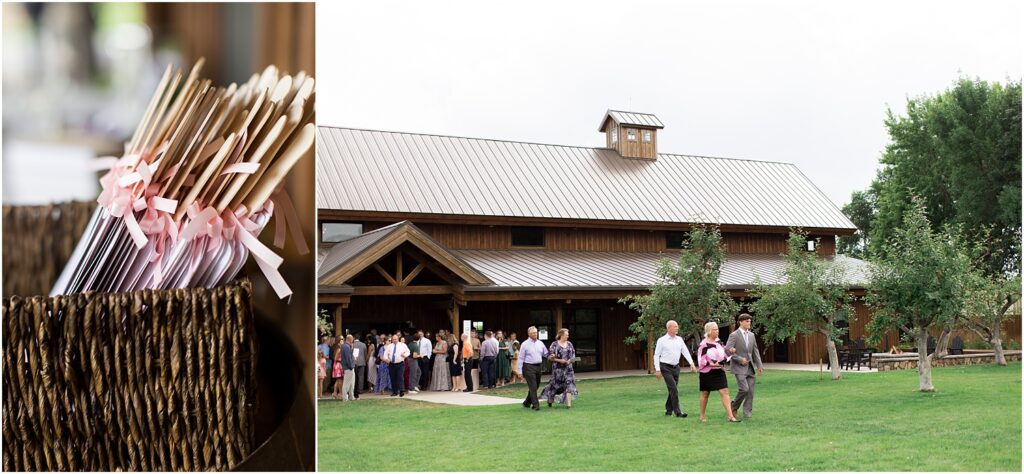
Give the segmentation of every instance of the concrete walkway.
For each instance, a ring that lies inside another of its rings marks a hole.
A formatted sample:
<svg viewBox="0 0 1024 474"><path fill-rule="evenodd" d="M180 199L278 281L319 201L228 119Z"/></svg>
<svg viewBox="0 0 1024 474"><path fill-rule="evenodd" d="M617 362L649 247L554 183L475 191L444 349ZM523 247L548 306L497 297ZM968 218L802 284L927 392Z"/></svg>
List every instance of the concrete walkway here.
<svg viewBox="0 0 1024 474"><path fill-rule="evenodd" d="M522 403L521 399L502 397L473 392L453 392L423 391L419 393L408 393L403 397L392 397L388 394L379 395L372 393L365 393L360 395L360 399L354 402L358 403L364 400L382 400L386 399L403 400L412 400L433 403L466 406L481 406L504 405ZM328 398L320 400L327 402L339 402ZM525 388L525 384L520 385Z"/></svg>
<svg viewBox="0 0 1024 474"><path fill-rule="evenodd" d="M802 371L818 372L819 370L825 372L830 372L830 369L826 365L810 364L772 363L763 363L766 370L779 370ZM842 369L841 373L878 373L877 369L869 368L866 366L862 366L860 370L852 369Z"/></svg>
<svg viewBox="0 0 1024 474"><path fill-rule="evenodd" d="M406 400L412 400L432 403L463 406L478 406L511 405L522 403L522 399L488 395L487 390L470 392L449 392L423 391L419 393L408 393L403 397L392 397L388 394L379 395L372 393L364 393L356 403L365 400L381 400L385 399ZM576 380L593 380L632 376L649 376L645 370L625 370L619 371L587 372L576 374ZM781 370L819 372L819 364L764 363L765 370ZM877 373L877 369L869 369L863 366L859 373ZM514 384L524 395L526 387L525 383ZM843 373L858 373L857 370L844 370ZM320 401L328 402L341 402L327 398ZM549 376L543 376L542 385L547 382ZM821 365L820 370L827 373L828 369ZM688 370L681 373L682 375L691 374Z"/></svg>

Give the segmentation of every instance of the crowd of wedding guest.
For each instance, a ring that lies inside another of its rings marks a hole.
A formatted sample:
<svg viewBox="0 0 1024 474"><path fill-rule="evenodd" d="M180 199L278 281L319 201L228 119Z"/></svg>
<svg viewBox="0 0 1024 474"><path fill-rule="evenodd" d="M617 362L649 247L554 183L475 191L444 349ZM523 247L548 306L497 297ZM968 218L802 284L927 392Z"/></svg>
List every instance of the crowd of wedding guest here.
<svg viewBox="0 0 1024 474"><path fill-rule="evenodd" d="M524 382L518 359L520 344L515 331L507 335L502 331L486 331L481 334L476 330L458 335L443 329L433 333L421 330L396 331L389 334L379 334L375 328L364 335L337 337L323 336L317 346L318 397L347 401L359 399L361 393L373 393L401 397L408 393L416 393L427 390L463 392L500 387L508 384Z"/></svg>
<svg viewBox="0 0 1024 474"><path fill-rule="evenodd" d="M481 340L476 329L458 336L443 329L433 334L421 330L403 331L378 335L375 329L359 338L347 335L343 338L323 337L317 347L318 397L348 400L358 399L361 391L400 397L423 390L463 392L499 387L509 383L527 382L527 395L522 407L538 410L543 399L550 408L555 402L570 408L578 396L573 365L578 360L567 329L559 329L555 340L548 346L538 339L537 327L529 327L526 338L521 343L514 332L506 338L503 331L485 331ZM745 418L751 418L757 376L765 374L756 339L751 330L752 316L744 312L737 317L738 328L731 332L726 343L722 344L717 323L711 320L704 325L704 338L696 349L696 363L683 337L678 334L679 326L673 319L666 322L666 334L659 338L653 352L652 366L658 379L664 379L667 395L664 407L666 416L687 417L680 404L678 386L682 362L686 362L692 372L699 373L700 421L707 422L706 409L712 392L718 392L729 422L739 423L740 407ZM538 397L544 360L551 362L551 376ZM736 377L738 392L735 398L729 396L727 371Z"/></svg>

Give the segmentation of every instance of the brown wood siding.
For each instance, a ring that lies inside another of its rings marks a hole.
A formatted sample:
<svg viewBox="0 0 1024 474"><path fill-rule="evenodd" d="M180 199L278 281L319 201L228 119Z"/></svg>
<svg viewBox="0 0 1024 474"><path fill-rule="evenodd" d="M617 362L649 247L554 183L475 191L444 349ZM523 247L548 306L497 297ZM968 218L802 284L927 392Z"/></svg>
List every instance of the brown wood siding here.
<svg viewBox="0 0 1024 474"><path fill-rule="evenodd" d="M571 251L630 252L658 252L666 250L666 231L657 230L581 228L557 227L546 227L545 249ZM465 225L413 222L421 229L444 246L453 249L511 249L511 225ZM786 251L786 234L773 233L745 233L725 232L722 236L727 252L741 254L780 254ZM819 236L822 240L817 250L820 255L835 255L835 236ZM372 222L363 222L363 231L368 232L391 224L391 222ZM327 248L333 244L323 244Z"/></svg>
<svg viewBox="0 0 1024 474"><path fill-rule="evenodd" d="M557 250L584 251L653 252L665 250L665 232L655 231L606 229L584 229L548 228L546 236L548 249Z"/></svg>
<svg viewBox="0 0 1024 474"><path fill-rule="evenodd" d="M770 233L723 233L722 239L728 253L749 254L781 254L787 251L788 234ZM817 248L818 255L835 255L835 237L830 235L826 236L812 236L821 239L820 244Z"/></svg>
<svg viewBox="0 0 1024 474"><path fill-rule="evenodd" d="M817 364L820 359L823 363L827 363L827 355L825 349L825 337L819 333L811 335L798 335L795 341L787 344L788 362L802 364ZM850 324L848 333L850 339L862 339L867 340L868 336L866 326L870 319L870 311L863 302L858 300L853 303L855 318ZM898 345L898 335L894 330L885 334L878 343L871 346L881 351L887 351L894 345ZM766 340L765 344L766 361L776 361L774 345Z"/></svg>
<svg viewBox="0 0 1024 474"><path fill-rule="evenodd" d="M1018 344L1022 344L1022 330L1021 315L1014 315L1003 322L1002 327L1001 337L1004 342L1014 341ZM962 329L954 332L955 335L959 335L965 343L974 343L984 340L976 333L968 329Z"/></svg>
<svg viewBox="0 0 1024 474"><path fill-rule="evenodd" d="M511 227L507 226L455 226L440 224L420 224L415 224L442 245L452 249L511 249Z"/></svg>
<svg viewBox="0 0 1024 474"><path fill-rule="evenodd" d="M605 371L642 369L645 355L641 344L626 345L623 341L630 334L629 325L636 320L637 314L623 305L612 302L608 302L600 311L599 322L600 343L599 356L601 363L601 369Z"/></svg>
<svg viewBox="0 0 1024 474"><path fill-rule="evenodd" d="M779 254L786 252L786 235L782 234L753 234L723 233L722 239L728 253L751 254Z"/></svg>
<svg viewBox="0 0 1024 474"><path fill-rule="evenodd" d="M645 146L643 143L643 129L627 125L618 127L621 131L620 141L621 149L618 153L624 157L629 158L641 158L651 160L655 158L653 152L654 146L653 142ZM629 130L633 130L636 134L637 140L629 140Z"/></svg>
<svg viewBox="0 0 1024 474"><path fill-rule="evenodd" d="M624 136L625 138L623 127L617 123L612 119L609 118L605 124L604 132L606 136L606 146L607 148L616 150L619 154L623 156ZM612 129L615 129L618 136L617 142L613 144L612 141Z"/></svg>
<svg viewBox="0 0 1024 474"><path fill-rule="evenodd" d="M629 158L656 159L656 130L652 129L648 129L632 126L620 126L620 155ZM650 130L652 134L652 142L644 144L643 140L643 130ZM622 129L634 130L636 134L636 140L632 141L627 138L628 134Z"/></svg>
<svg viewBox="0 0 1024 474"><path fill-rule="evenodd" d="M829 235L827 236L815 236L821 239L816 252L820 255L836 255L836 250L835 235Z"/></svg>
<svg viewBox="0 0 1024 474"><path fill-rule="evenodd" d="M656 159L657 157L656 151L657 137L657 129L648 129L652 135L651 142L647 143L643 142L643 134L645 129L639 129L638 138L640 145L641 158L652 159Z"/></svg>

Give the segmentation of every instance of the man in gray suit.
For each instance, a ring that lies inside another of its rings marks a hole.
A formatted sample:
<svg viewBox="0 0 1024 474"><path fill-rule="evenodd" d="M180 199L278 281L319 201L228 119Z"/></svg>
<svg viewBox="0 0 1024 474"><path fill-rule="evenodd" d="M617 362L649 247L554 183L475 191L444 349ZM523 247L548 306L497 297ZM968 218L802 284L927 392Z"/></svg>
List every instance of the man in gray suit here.
<svg viewBox="0 0 1024 474"><path fill-rule="evenodd" d="M736 378L738 385L738 394L731 404L733 412L737 412L742 403L744 410L744 416L749 419L752 415L752 409L756 380L754 369L756 367L758 375L763 375L763 367L754 335L750 330L752 317L746 312L738 316L739 328L730 334L727 341L726 349L729 354L730 371Z"/></svg>
<svg viewBox="0 0 1024 474"><path fill-rule="evenodd" d="M355 382L354 395L357 400L360 396L360 392L365 390L365 385L367 365L367 347L365 343L356 338L352 345L353 351L353 355L355 359Z"/></svg>

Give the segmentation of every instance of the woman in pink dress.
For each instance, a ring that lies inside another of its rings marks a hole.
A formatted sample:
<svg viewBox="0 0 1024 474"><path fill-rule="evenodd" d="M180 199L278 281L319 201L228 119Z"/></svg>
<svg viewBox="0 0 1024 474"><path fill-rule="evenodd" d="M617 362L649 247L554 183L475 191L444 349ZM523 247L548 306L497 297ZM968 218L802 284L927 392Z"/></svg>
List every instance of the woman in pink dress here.
<svg viewBox="0 0 1024 474"><path fill-rule="evenodd" d="M707 322L704 327L705 337L698 347L697 351L700 395L700 422L706 422L705 412L711 390L719 392L724 407L728 416L728 422L740 422L732 412L728 388L727 378L724 368L724 364L728 359L725 348L718 338L719 330L716 322Z"/></svg>
<svg viewBox="0 0 1024 474"><path fill-rule="evenodd" d="M334 383L334 389L332 395L332 399L338 399L342 394L343 379L344 373L341 362L341 347L345 340L340 338L332 352L334 359L333 358L332 376Z"/></svg>
<svg viewBox="0 0 1024 474"><path fill-rule="evenodd" d="M326 359L323 353L317 348L318 360L317 368L318 386L318 398L322 398L322 395L324 387L324 382L326 378Z"/></svg>

